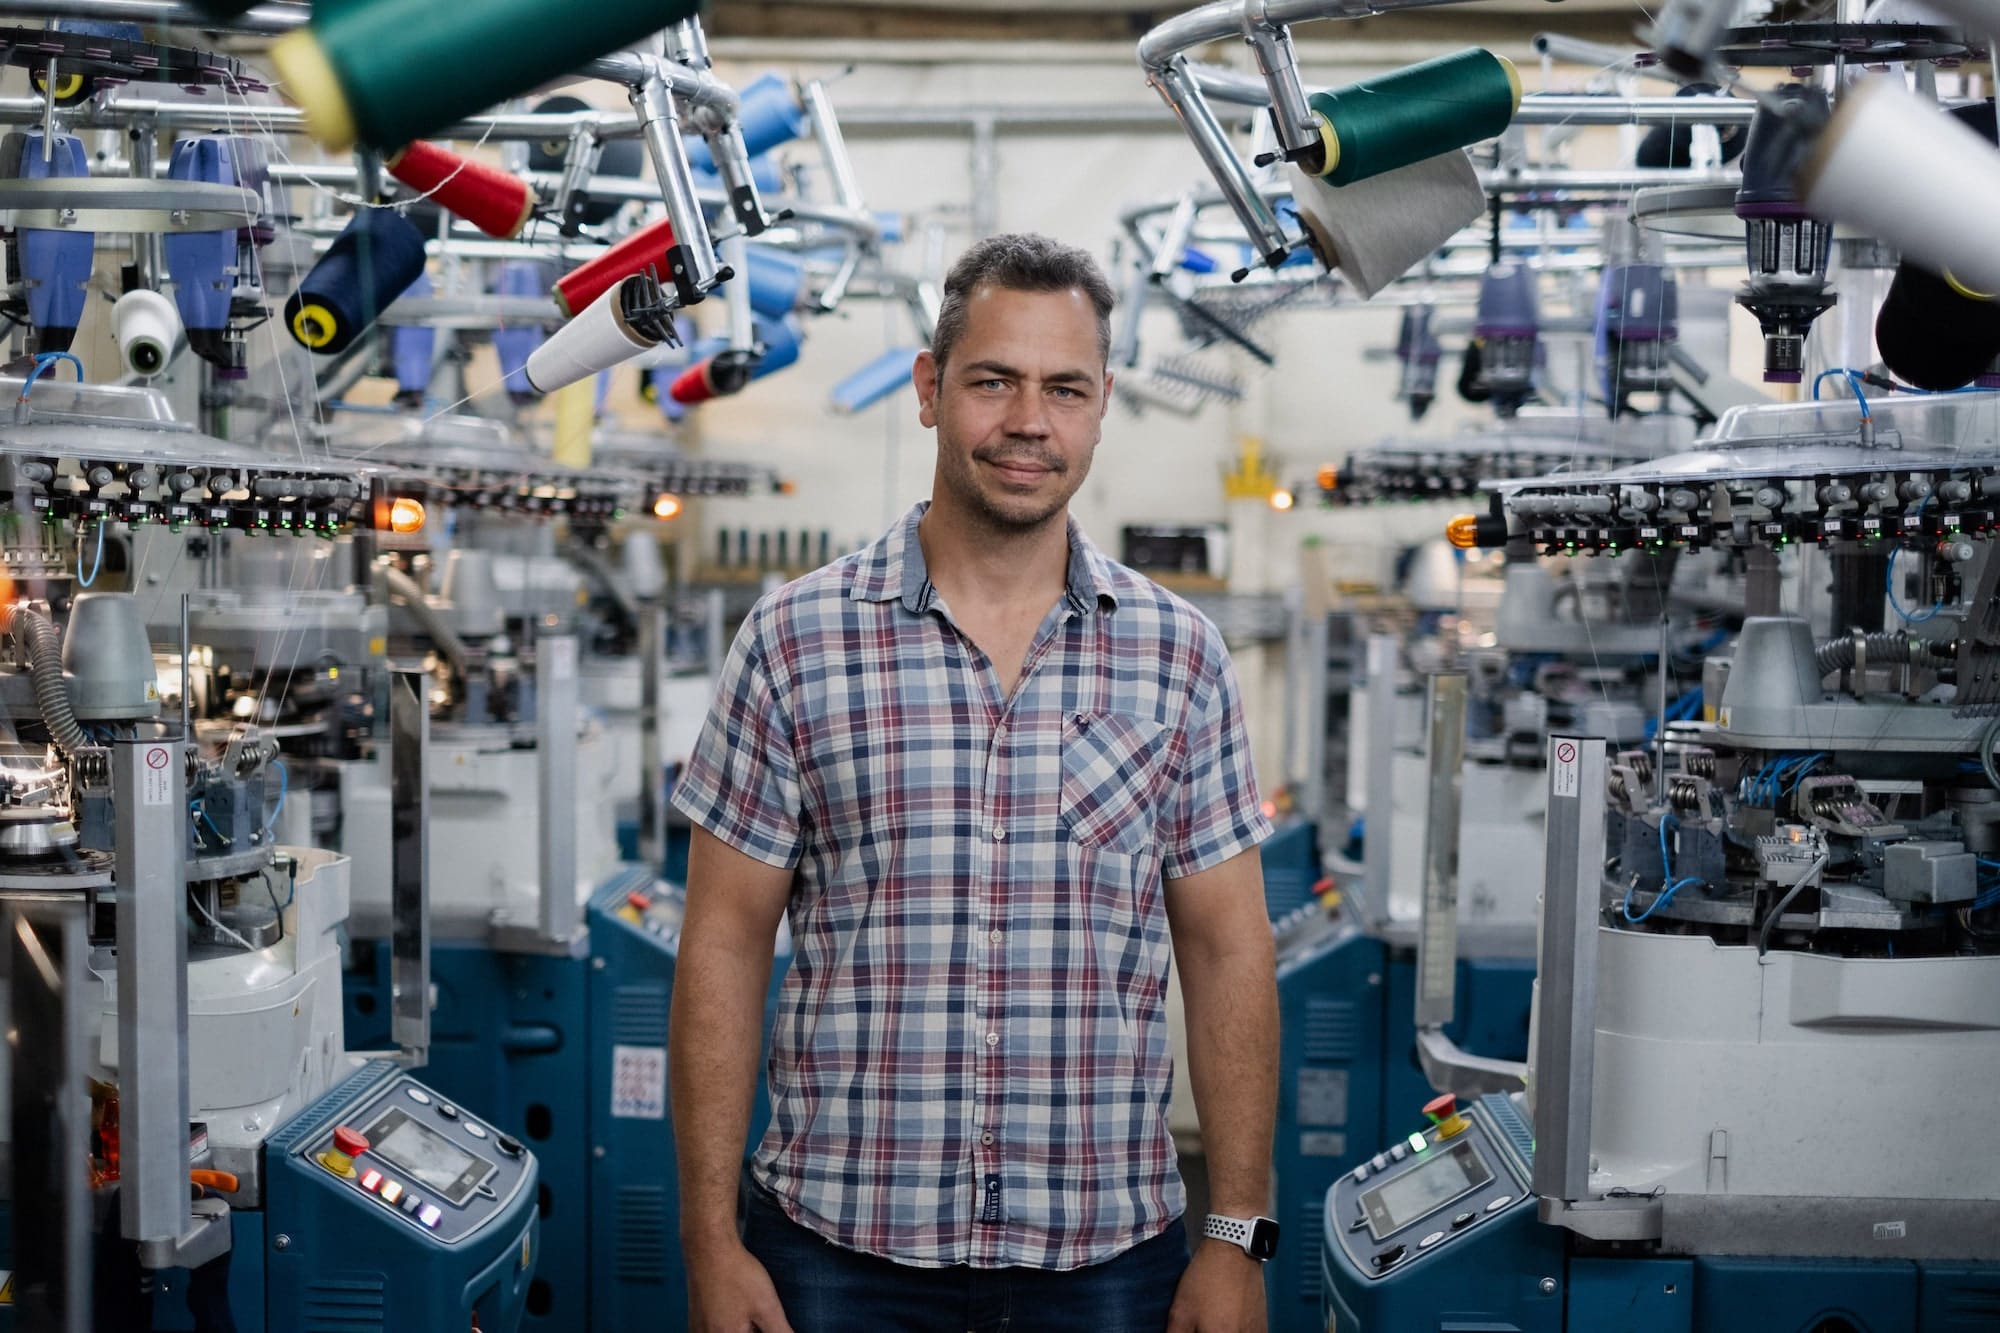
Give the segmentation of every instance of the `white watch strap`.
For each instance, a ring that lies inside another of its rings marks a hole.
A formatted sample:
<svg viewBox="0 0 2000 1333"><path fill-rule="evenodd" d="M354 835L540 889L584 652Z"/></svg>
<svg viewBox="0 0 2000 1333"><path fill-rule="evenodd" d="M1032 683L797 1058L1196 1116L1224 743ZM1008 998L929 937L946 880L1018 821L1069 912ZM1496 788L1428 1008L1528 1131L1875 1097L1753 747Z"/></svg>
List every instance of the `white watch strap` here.
<svg viewBox="0 0 2000 1333"><path fill-rule="evenodd" d="M1249 1252L1254 1219L1245 1219L1209 1214L1204 1222L1204 1235L1236 1245Z"/></svg>

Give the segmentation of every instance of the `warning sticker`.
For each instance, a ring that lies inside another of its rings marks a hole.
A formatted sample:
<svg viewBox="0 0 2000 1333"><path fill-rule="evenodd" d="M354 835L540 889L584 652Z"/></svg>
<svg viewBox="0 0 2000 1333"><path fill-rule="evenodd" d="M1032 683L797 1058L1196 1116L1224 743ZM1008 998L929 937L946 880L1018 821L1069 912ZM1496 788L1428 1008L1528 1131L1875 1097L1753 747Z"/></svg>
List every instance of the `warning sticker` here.
<svg viewBox="0 0 2000 1333"><path fill-rule="evenodd" d="M0 1305L14 1305L14 1273L10 1270L0 1270Z"/></svg>
<svg viewBox="0 0 2000 1333"><path fill-rule="evenodd" d="M1577 797L1580 787L1580 769L1578 747L1574 741L1562 740L1556 743L1553 750L1552 781L1552 794L1557 797Z"/></svg>
<svg viewBox="0 0 2000 1333"><path fill-rule="evenodd" d="M141 803L147 806L166 805L172 801L172 750L169 746L155 745L144 748L140 790Z"/></svg>
<svg viewBox="0 0 2000 1333"><path fill-rule="evenodd" d="M611 1085L611 1113L612 1117L662 1120L666 1118L667 1053L662 1047L614 1045Z"/></svg>

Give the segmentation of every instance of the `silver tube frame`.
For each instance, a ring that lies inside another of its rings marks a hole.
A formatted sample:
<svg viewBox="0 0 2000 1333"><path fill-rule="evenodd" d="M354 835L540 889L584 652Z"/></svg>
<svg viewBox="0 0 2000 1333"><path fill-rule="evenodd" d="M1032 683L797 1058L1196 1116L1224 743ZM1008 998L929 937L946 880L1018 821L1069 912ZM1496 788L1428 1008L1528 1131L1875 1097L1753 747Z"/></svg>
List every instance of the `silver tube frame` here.
<svg viewBox="0 0 2000 1333"><path fill-rule="evenodd" d="M558 945L575 938L582 920L576 892L578 867L575 810L579 716L578 639L574 634L547 634L535 639L539 862L539 909L536 927L542 939Z"/></svg>
<svg viewBox="0 0 2000 1333"><path fill-rule="evenodd" d="M1433 673L1428 682L1427 804L1424 825L1424 865L1416 955L1415 1027L1419 1030L1446 1026L1454 1017L1458 942L1458 871L1461 792L1468 697L1466 675L1457 672Z"/></svg>
<svg viewBox="0 0 2000 1333"><path fill-rule="evenodd" d="M1530 1055L1536 1152L1531 1187L1546 1202L1573 1203L1589 1199L1589 1183L1600 905L1605 844L1607 757L1602 739L1569 735L1551 735L1546 756L1549 786L1545 872L1535 987L1536 1018Z"/></svg>
<svg viewBox="0 0 2000 1333"><path fill-rule="evenodd" d="M137 1243L140 1264L151 1268L172 1267L173 1253L192 1222L189 1194L189 1115L185 765L181 741L118 741L110 747L115 828L117 1011L121 1116L120 1234Z"/></svg>

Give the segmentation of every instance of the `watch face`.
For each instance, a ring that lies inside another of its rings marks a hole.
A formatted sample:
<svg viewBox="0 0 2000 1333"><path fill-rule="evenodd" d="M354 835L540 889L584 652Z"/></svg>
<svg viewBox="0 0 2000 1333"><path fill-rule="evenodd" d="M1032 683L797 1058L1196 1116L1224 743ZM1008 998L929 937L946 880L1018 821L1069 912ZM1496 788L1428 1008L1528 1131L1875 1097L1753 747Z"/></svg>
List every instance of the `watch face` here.
<svg viewBox="0 0 2000 1333"><path fill-rule="evenodd" d="M1252 1257L1261 1261L1267 1261L1275 1257L1278 1248L1279 1224L1270 1218L1256 1218L1252 1224L1249 1252Z"/></svg>

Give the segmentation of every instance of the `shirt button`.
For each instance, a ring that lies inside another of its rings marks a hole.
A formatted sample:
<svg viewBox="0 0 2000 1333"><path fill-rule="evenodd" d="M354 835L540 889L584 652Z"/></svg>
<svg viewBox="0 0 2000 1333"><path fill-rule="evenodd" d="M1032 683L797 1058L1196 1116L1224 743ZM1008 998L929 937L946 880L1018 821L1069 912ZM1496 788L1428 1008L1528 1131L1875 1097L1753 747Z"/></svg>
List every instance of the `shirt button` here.
<svg viewBox="0 0 2000 1333"><path fill-rule="evenodd" d="M994 1135L990 1132L986 1132L981 1134L981 1142L983 1146L992 1146L995 1141Z"/></svg>
<svg viewBox="0 0 2000 1333"><path fill-rule="evenodd" d="M985 1038L986 1044L990 1047L997 1046L1000 1040L1000 1035L996 1032L989 1032Z"/></svg>
<svg viewBox="0 0 2000 1333"><path fill-rule="evenodd" d="M1006 836L1005 828L999 825L995 825L992 830L992 838L997 841L1004 840Z"/></svg>
<svg viewBox="0 0 2000 1333"><path fill-rule="evenodd" d="M996 945L1002 942L1003 932L998 929L994 929L989 932L989 942Z"/></svg>

